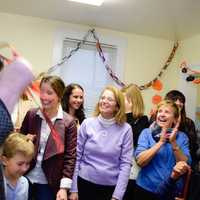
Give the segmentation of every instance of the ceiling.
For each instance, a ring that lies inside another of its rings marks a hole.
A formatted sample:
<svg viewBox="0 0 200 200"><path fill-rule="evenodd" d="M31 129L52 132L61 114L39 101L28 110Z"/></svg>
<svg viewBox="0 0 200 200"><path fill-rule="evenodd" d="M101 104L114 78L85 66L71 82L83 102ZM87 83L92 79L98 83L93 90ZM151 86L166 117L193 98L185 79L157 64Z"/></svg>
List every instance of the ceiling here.
<svg viewBox="0 0 200 200"><path fill-rule="evenodd" d="M0 0L0 12L3 12L43 18L53 20L75 23L97 27L110 29L118 31L146 35L155 37L159 37L167 39L178 40L184 39L200 33L200 0L106 0L101 7L91 6L85 4L81 4L73 2L69 2L66 0Z"/></svg>

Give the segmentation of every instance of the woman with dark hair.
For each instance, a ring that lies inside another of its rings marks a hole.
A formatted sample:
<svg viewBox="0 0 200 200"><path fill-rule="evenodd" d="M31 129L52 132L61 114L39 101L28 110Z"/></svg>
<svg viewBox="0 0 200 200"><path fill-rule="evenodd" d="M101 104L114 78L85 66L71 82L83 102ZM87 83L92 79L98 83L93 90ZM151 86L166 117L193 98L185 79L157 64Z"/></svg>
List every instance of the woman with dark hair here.
<svg viewBox="0 0 200 200"><path fill-rule="evenodd" d="M190 152L192 159L192 168L195 169L197 168L198 161L196 153L198 149L197 138L197 133L195 129L195 125L193 121L194 120L192 120L186 116L185 105L185 101L186 101L185 97L183 93L177 90L172 90L168 92L165 97L166 100L170 100L176 103L176 106L177 104L180 110L181 118L181 119L179 127L179 130L185 132L187 135L189 139L189 146Z"/></svg>
<svg viewBox="0 0 200 200"><path fill-rule="evenodd" d="M82 122L85 118L84 107L83 108L84 98L84 90L79 84L75 83L70 83L65 89L63 97L61 102L63 110L75 118L77 122L77 125L81 124Z"/></svg>

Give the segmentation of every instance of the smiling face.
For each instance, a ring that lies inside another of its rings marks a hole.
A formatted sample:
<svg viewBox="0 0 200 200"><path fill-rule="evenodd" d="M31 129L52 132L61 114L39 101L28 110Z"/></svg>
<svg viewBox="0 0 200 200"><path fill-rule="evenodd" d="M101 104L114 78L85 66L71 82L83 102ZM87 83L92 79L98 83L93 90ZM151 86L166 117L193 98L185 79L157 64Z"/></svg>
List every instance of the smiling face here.
<svg viewBox="0 0 200 200"><path fill-rule="evenodd" d="M116 112L118 111L118 108L116 100L114 95L112 91L110 90L105 90L102 94L99 101L99 110L101 115L106 119L110 119L114 117Z"/></svg>
<svg viewBox="0 0 200 200"><path fill-rule="evenodd" d="M5 174L6 177L11 180L15 180L19 178L29 169L30 163L32 159L32 157L28 157L21 153L16 153L13 157L9 158L2 156L3 164L5 166L4 170Z"/></svg>
<svg viewBox="0 0 200 200"><path fill-rule="evenodd" d="M78 110L83 103L84 99L84 95L83 90L77 87L78 88L74 88L72 91L72 92L69 97L69 111L72 115L75 111L76 110Z"/></svg>
<svg viewBox="0 0 200 200"><path fill-rule="evenodd" d="M40 87L40 98L43 109L47 111L52 110L54 110L58 108L60 101L60 100L53 88L51 86L49 82L43 82Z"/></svg>
<svg viewBox="0 0 200 200"><path fill-rule="evenodd" d="M182 108L183 110L184 104L181 100L177 99L175 102L175 103L179 108L181 112Z"/></svg>
<svg viewBox="0 0 200 200"><path fill-rule="evenodd" d="M171 128L173 124L176 120L174 113L174 108L172 106L168 105L161 105L158 110L157 113L156 121L157 123L160 127Z"/></svg>

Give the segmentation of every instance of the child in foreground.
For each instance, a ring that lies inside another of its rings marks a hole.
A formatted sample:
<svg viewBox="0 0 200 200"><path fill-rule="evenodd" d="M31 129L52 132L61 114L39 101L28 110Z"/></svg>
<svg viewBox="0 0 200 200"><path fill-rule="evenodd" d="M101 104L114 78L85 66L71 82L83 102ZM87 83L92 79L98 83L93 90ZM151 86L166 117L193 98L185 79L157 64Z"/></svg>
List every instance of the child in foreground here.
<svg viewBox="0 0 200 200"><path fill-rule="evenodd" d="M29 185L28 181L23 175L28 169L34 153L34 146L31 140L28 139L25 135L18 133L11 133L5 141L3 145L3 147L1 159L3 166L3 170L5 190L5 194L6 200L28 200L28 196Z"/></svg>

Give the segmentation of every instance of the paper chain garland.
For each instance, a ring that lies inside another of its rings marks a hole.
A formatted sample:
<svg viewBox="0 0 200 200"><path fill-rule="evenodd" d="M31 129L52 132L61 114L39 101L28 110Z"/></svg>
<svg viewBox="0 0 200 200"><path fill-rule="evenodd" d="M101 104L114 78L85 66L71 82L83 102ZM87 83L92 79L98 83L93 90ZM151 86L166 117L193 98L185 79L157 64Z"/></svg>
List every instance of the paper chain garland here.
<svg viewBox="0 0 200 200"><path fill-rule="evenodd" d="M48 73L50 73L67 61L70 57L80 49L82 45L84 45L87 41L88 36L89 36L91 33L96 42L96 47L100 57L105 66L106 69L110 76L113 80L116 83L120 86L122 87L126 85L125 83L121 81L113 71L109 64L107 63L102 49L100 44L99 39L96 34L95 29L90 29L83 38L84 39L79 42L78 41L77 47L69 52L69 55L65 55L61 60L60 62L53 66L48 70ZM167 60L164 65L161 69L157 76L151 81L138 87L142 90L147 89L157 82L161 77L171 63L173 58L174 58L176 51L178 47L178 42L175 42L175 43L171 52Z"/></svg>
<svg viewBox="0 0 200 200"><path fill-rule="evenodd" d="M139 86L141 90L146 89L150 87L158 80L160 79L163 74L169 66L171 64L172 60L174 57L176 52L179 45L178 42L175 42L172 50L167 60L164 65L161 69L157 76L151 81L144 85L140 86Z"/></svg>
<svg viewBox="0 0 200 200"><path fill-rule="evenodd" d="M78 43L76 48L71 50L68 55L66 55L62 58L60 62L49 68L49 69L47 72L47 74L49 74L66 62L70 57L80 49L82 45L84 45L87 41L88 36L91 34L96 42L96 47L100 57L105 66L106 69L110 76L113 80L116 83L120 86L122 87L126 85L125 83L121 81L113 71L109 64L106 61L101 45L97 36L95 32L95 29L90 29L83 38L84 39L79 42ZM142 90L147 89L152 86L153 88L157 88L159 91L161 86L161 82L159 80L167 69L171 63L175 55L177 49L179 45L178 44L176 41L171 52L167 60L164 65L161 69L160 71L154 79L143 85L139 86L138 87ZM46 73L42 72L36 79L36 80L41 79L41 77Z"/></svg>
<svg viewBox="0 0 200 200"><path fill-rule="evenodd" d="M181 70L181 72L187 75L186 80L187 82L191 82L195 84L200 84L200 71L194 70L191 69L193 65L190 65L186 63L186 61L182 62L180 66Z"/></svg>

